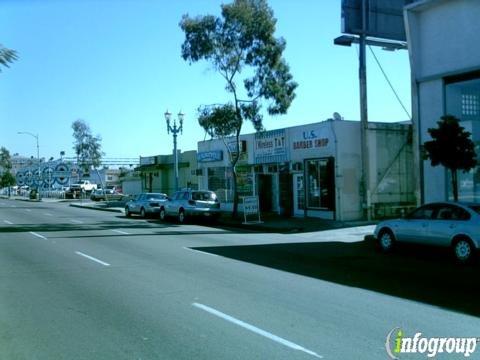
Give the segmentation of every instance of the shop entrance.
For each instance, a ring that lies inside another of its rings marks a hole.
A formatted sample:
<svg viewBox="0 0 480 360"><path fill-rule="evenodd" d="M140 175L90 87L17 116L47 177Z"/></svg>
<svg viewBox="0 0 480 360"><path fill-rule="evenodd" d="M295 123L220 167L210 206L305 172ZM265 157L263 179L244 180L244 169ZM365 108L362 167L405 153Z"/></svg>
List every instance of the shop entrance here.
<svg viewBox="0 0 480 360"><path fill-rule="evenodd" d="M272 191L272 175L266 174L258 174L258 192L261 212L268 212L272 211L273 192Z"/></svg>
<svg viewBox="0 0 480 360"><path fill-rule="evenodd" d="M296 216L304 216L305 202L304 179L304 174L293 174L293 204L294 202L293 215Z"/></svg>

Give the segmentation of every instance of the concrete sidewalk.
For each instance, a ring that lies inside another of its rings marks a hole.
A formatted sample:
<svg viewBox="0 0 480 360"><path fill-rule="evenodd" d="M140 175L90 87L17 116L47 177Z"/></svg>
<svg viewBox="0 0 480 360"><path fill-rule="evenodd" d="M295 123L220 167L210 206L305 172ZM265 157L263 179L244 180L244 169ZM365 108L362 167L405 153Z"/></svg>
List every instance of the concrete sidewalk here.
<svg viewBox="0 0 480 360"><path fill-rule="evenodd" d="M239 216L236 220L231 218L231 214L225 212L214 226L220 227L241 229L247 231L267 233L297 234L308 241L310 237L316 239L316 232L322 231L322 236L326 236L332 241L336 241L341 234L342 241L357 241L373 233L374 225L378 222L370 221L339 221L314 218L286 218L273 213L262 214L262 223L243 224L243 217ZM42 198L40 202L68 202L73 207L102 211L124 214L124 203L120 201L96 202L86 199L64 199ZM10 199L22 201L27 201L38 202L38 200L31 200L25 197L13 196ZM8 196L0 196L0 198L8 199Z"/></svg>
<svg viewBox="0 0 480 360"><path fill-rule="evenodd" d="M310 233L327 230L348 228L361 227L368 225L373 225L377 222L357 221L351 221L347 222L314 218L288 218L280 216L276 214L266 214L262 215L262 223L243 224L243 216L236 219L232 219L230 213L224 213L215 225L222 227L239 228L248 231L254 231L272 233ZM124 213L124 208L122 202L91 202L86 200L82 202L78 201L70 203L70 206L82 208L120 213Z"/></svg>

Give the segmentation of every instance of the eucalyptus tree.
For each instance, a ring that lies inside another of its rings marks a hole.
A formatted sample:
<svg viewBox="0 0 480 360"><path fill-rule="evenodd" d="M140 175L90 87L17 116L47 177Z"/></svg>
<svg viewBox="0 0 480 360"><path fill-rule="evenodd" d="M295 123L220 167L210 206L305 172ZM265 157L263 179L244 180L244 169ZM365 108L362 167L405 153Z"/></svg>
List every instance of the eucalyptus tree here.
<svg viewBox="0 0 480 360"><path fill-rule="evenodd" d="M263 119L262 104L266 104L266 109L269 115L285 114L294 99L297 85L294 81L283 55L286 45L285 39L274 36L276 28L276 19L266 0L235 0L231 3L221 5L221 13L218 17L211 15L191 17L187 14L182 17L179 25L186 35L181 50L182 58L191 64L203 60L213 67L213 70L223 78L226 92L230 95L230 101L211 105L203 105L198 108L199 123L211 137L224 139L233 136L236 143L236 149L231 152L230 161L232 170L234 201L233 216L237 216L238 206L237 177L236 166L240 156L239 137L244 123L249 120L257 131L263 130Z"/></svg>
<svg viewBox="0 0 480 360"><path fill-rule="evenodd" d="M103 153L101 147L101 139L100 135L93 136L89 125L83 120L79 119L72 123L74 142L73 148L77 158L77 163L84 173L88 173L91 169L95 170L103 186L103 182L97 170L100 166L102 162Z"/></svg>

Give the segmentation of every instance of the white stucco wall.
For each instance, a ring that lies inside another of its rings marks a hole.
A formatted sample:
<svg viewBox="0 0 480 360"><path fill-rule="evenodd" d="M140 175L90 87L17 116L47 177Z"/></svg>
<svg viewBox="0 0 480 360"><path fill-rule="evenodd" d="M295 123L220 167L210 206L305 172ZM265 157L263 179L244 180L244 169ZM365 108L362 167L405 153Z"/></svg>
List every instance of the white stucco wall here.
<svg viewBox="0 0 480 360"><path fill-rule="evenodd" d="M405 21L412 74L413 97L412 104L417 104L413 109L413 119L417 133L419 147L430 138L427 132L428 128L436 127L436 122L445 114L444 81L445 76L462 74L480 69L480 43L478 39L480 32L480 0L424 0L406 7L405 12ZM419 159L421 174L420 183L423 188L423 197L422 202L442 201L447 199L446 172L443 167L431 167L430 162Z"/></svg>
<svg viewBox="0 0 480 360"><path fill-rule="evenodd" d="M423 2L423 5L411 6L407 7L406 15L407 33L410 52L414 59L412 69L417 79L439 75L465 69L479 68L480 50L478 36L480 29L480 0L437 0Z"/></svg>
<svg viewBox="0 0 480 360"><path fill-rule="evenodd" d="M361 218L363 214L362 205L362 199L360 192L360 183L362 174L361 170L362 166L361 151L360 122L344 121L333 121L334 133L336 137L336 165L335 163L336 175L337 196L336 203L338 220L352 220Z"/></svg>
<svg viewBox="0 0 480 360"><path fill-rule="evenodd" d="M125 195L137 195L141 193L142 191L142 183L141 179L128 179L130 180L126 180L122 181L122 190Z"/></svg>

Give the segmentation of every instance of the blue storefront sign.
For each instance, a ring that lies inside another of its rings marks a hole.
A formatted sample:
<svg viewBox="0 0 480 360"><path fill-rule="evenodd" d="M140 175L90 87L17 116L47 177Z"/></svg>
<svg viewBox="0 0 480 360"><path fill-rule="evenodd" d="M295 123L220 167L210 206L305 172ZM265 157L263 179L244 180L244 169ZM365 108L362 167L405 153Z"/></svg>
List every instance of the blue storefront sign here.
<svg viewBox="0 0 480 360"><path fill-rule="evenodd" d="M209 162L222 161L223 159L223 151L219 150L215 150L217 151L211 151L201 152L197 154L197 161L200 162Z"/></svg>

